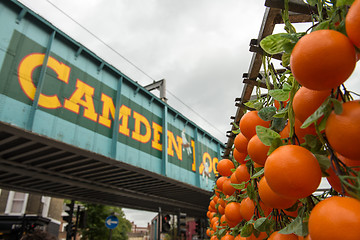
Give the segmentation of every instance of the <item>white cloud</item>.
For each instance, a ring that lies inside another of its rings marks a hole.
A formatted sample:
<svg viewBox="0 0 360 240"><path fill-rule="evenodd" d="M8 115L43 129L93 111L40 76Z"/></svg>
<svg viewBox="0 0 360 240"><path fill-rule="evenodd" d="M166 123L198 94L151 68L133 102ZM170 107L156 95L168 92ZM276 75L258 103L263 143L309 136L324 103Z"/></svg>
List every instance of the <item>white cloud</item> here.
<svg viewBox="0 0 360 240"><path fill-rule="evenodd" d="M151 220L159 213L154 212L144 211L140 211L132 209L126 208L124 208L122 209L125 215L125 218L131 222L134 222L137 226L138 227L147 227L148 223L151 223Z"/></svg>

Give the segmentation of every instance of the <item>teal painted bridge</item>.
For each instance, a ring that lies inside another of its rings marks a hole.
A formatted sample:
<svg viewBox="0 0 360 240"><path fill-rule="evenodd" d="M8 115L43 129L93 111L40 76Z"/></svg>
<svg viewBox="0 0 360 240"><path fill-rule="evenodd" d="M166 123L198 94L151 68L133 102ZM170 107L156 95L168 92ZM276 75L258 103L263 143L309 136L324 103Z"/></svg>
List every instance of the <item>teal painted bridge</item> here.
<svg viewBox="0 0 360 240"><path fill-rule="evenodd" d="M221 157L224 145L183 115L83 46L15 0L0 0L0 188L31 192L58 197L154 211L161 207L163 211L175 211L179 209L194 216L205 214L212 190L216 173L216 165Z"/></svg>

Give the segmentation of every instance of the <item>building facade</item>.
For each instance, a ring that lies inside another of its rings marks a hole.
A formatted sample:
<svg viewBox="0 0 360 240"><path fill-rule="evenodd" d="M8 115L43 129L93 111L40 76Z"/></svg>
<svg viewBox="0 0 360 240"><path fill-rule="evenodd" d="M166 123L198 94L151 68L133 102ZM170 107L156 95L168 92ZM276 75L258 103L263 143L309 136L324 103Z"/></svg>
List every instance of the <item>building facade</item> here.
<svg viewBox="0 0 360 240"><path fill-rule="evenodd" d="M23 232L35 227L39 227L58 237L62 218L61 215L63 207L63 199L56 198L21 192L0 189L0 239L17 239Z"/></svg>
<svg viewBox="0 0 360 240"><path fill-rule="evenodd" d="M147 227L141 227L137 226L134 222L131 222L132 226L131 232L128 234L129 240L150 240L150 232L151 226L149 223Z"/></svg>

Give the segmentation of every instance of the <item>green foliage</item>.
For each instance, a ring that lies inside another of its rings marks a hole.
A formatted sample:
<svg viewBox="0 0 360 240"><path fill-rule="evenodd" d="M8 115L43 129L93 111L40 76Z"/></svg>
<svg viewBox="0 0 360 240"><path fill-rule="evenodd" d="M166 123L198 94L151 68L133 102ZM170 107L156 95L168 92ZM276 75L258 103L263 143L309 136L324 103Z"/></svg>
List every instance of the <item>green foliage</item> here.
<svg viewBox="0 0 360 240"><path fill-rule="evenodd" d="M258 111L258 115L261 119L265 121L269 121L273 119L273 117L276 113L276 108L272 106L268 107L266 107L261 109L261 110Z"/></svg>
<svg viewBox="0 0 360 240"><path fill-rule="evenodd" d="M258 98L258 99L247 101L249 102L244 103L244 105L250 108L257 109L255 110L260 110L262 107L264 103L265 98Z"/></svg>
<svg viewBox="0 0 360 240"><path fill-rule="evenodd" d="M338 7L349 5L349 6L356 0L338 0L336 4L337 8Z"/></svg>
<svg viewBox="0 0 360 240"><path fill-rule="evenodd" d="M279 231L279 233L284 234L289 234L293 233L299 236L306 236L308 233L307 222L304 221L303 217L299 215L300 216L298 216L284 228Z"/></svg>
<svg viewBox="0 0 360 240"><path fill-rule="evenodd" d="M315 156L317 159L319 163L320 167L321 168L322 172L326 172L326 171L331 165L330 159L327 157L323 155L319 154L315 154Z"/></svg>
<svg viewBox="0 0 360 240"><path fill-rule="evenodd" d="M268 218L264 217L257 219L254 224L254 228L259 231L262 232L269 232L271 229L271 222Z"/></svg>
<svg viewBox="0 0 360 240"><path fill-rule="evenodd" d="M276 117L280 115L276 114L273 117L272 123L271 125L271 129L277 132L281 132L284 128L286 124L287 120L288 119L284 117L282 118Z"/></svg>
<svg viewBox="0 0 360 240"><path fill-rule="evenodd" d="M247 183L243 182L239 184L237 184L231 183L231 184L235 189L240 190L244 189L245 188L245 184Z"/></svg>
<svg viewBox="0 0 360 240"><path fill-rule="evenodd" d="M328 98L328 99L324 101L322 105L310 116L305 120L301 127L301 128L305 128L316 122L322 117L325 115L327 115L327 116L331 113L332 109L332 108L330 104L330 98Z"/></svg>
<svg viewBox="0 0 360 240"><path fill-rule="evenodd" d="M279 89L269 90L269 92L268 92L270 96L274 98L275 100L280 101L287 101L289 99L290 89L286 88L285 86L287 86L286 84L282 89Z"/></svg>
<svg viewBox="0 0 360 240"><path fill-rule="evenodd" d="M274 139L279 138L280 140L280 134L268 128L261 126L256 126L256 131L257 135L263 144L267 146L271 146L271 145L274 140Z"/></svg>
<svg viewBox="0 0 360 240"><path fill-rule="evenodd" d="M252 232L253 234L254 228L254 224L253 226L252 222L248 221L248 223L247 221L241 230L241 236L243 237L247 237L251 236Z"/></svg>
<svg viewBox="0 0 360 240"><path fill-rule="evenodd" d="M288 66L290 62L290 57L292 50L297 42L305 33L298 33L294 32L292 33L281 33L270 35L261 40L260 45L263 50L269 55L282 54L282 65L284 66Z"/></svg>
<svg viewBox="0 0 360 240"><path fill-rule="evenodd" d="M256 173L251 176L251 179L255 179L261 177L264 173L264 168L261 168L261 169L256 172Z"/></svg>
<svg viewBox="0 0 360 240"><path fill-rule="evenodd" d="M356 198L359 198L360 192L360 175L358 174L354 174L355 176L348 175L344 175L340 176L339 177L346 191L350 193L349 194Z"/></svg>
<svg viewBox="0 0 360 240"><path fill-rule="evenodd" d="M280 33L276 34L270 35L261 40L260 45L263 50L270 55L273 55L285 52L286 53L290 53L297 42L305 33Z"/></svg>
<svg viewBox="0 0 360 240"><path fill-rule="evenodd" d="M289 0L284 0L284 10L282 10L282 18L285 25L284 29L289 33L295 33L296 31L295 27L291 24L289 17Z"/></svg>
<svg viewBox="0 0 360 240"><path fill-rule="evenodd" d="M87 240L101 240L108 239L109 237L110 230L106 227L105 222L106 218L112 214L115 214L119 220L119 224L116 228L112 230L112 240L124 240L128 239L128 234L131 230L131 224L125 217L124 213L121 208L102 205L101 204L83 203L86 209L87 213L87 217L86 228L82 230L82 239Z"/></svg>

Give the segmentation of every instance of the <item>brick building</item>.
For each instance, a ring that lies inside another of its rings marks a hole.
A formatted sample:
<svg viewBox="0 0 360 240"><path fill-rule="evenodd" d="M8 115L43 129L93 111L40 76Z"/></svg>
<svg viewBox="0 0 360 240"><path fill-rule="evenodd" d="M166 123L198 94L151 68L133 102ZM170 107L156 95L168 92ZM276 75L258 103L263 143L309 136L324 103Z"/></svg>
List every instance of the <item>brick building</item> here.
<svg viewBox="0 0 360 240"><path fill-rule="evenodd" d="M14 240L19 237L15 236L26 228L38 226L43 229L56 236L58 236L62 218L61 215L63 207L63 199L61 199L33 194L0 189L0 239L9 239Z"/></svg>

